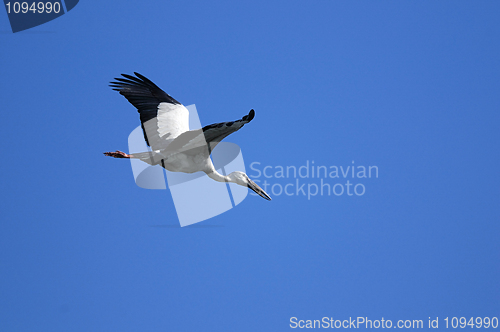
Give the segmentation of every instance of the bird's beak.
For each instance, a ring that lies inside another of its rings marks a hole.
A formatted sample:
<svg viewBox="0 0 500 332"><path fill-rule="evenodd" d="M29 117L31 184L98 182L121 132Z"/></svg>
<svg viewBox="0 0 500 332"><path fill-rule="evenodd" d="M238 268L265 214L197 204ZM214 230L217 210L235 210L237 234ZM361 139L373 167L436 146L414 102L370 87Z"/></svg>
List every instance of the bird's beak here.
<svg viewBox="0 0 500 332"><path fill-rule="evenodd" d="M271 198L263 189L259 187L256 183L249 179L248 188L249 188L259 195L267 200L271 200Z"/></svg>

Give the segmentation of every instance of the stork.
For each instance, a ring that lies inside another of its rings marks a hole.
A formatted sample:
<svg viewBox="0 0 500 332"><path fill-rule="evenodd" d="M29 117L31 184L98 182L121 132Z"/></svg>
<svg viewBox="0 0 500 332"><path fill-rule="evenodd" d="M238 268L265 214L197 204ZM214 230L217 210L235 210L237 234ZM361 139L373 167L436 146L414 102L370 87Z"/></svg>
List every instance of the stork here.
<svg viewBox="0 0 500 332"><path fill-rule="evenodd" d="M243 172L235 171L226 176L217 172L210 158L211 152L222 139L238 130L254 118L255 114L253 109L239 120L212 124L196 130L189 130L189 112L186 107L165 92L147 78L134 71L135 76L122 74L123 78L115 78L116 81L110 83L110 87L125 97L139 111L141 124L146 142L152 151L139 153L128 154L121 151L105 152L104 155L116 158L130 158L139 159L151 165L160 165L169 171L176 172L192 173L201 171L205 173L212 179L219 182L231 182L249 188L259 195L267 200L271 200L270 196Z"/></svg>

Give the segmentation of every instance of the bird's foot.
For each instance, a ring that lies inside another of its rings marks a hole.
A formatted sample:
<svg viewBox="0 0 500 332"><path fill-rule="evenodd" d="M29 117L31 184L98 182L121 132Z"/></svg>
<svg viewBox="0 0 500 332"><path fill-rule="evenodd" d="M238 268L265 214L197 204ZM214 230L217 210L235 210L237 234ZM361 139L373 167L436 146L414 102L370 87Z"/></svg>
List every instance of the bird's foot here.
<svg viewBox="0 0 500 332"><path fill-rule="evenodd" d="M114 152L105 152L104 155L116 158L131 158L132 156L132 155L124 153L125 152L119 151L118 150Z"/></svg>

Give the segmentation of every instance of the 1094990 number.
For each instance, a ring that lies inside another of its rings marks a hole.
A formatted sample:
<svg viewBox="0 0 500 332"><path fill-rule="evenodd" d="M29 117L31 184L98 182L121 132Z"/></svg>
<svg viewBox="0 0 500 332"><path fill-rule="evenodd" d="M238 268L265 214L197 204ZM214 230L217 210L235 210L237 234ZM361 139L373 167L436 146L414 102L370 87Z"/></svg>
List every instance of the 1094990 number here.
<svg viewBox="0 0 500 332"><path fill-rule="evenodd" d="M5 4L7 9L7 14L13 13L17 14L21 13L25 14L26 13L38 13L40 14L45 13L49 14L50 13L59 13L61 10L61 4L58 2L32 2L31 5L27 2L9 2Z"/></svg>
<svg viewBox="0 0 500 332"><path fill-rule="evenodd" d="M468 327L473 328L497 328L499 323L497 317L491 317L493 318L485 317L475 317L477 318L472 317L469 319L465 317L446 317L444 320L446 324L446 328L464 328Z"/></svg>

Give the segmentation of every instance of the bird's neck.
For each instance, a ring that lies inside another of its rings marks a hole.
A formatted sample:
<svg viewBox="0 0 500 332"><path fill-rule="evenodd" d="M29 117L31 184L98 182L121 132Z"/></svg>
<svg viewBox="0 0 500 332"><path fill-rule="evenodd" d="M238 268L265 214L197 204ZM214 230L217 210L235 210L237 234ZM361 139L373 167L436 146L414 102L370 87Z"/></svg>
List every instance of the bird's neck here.
<svg viewBox="0 0 500 332"><path fill-rule="evenodd" d="M229 178L228 176L224 176L219 173L215 170L215 169L205 173L212 179L219 182L230 182Z"/></svg>

